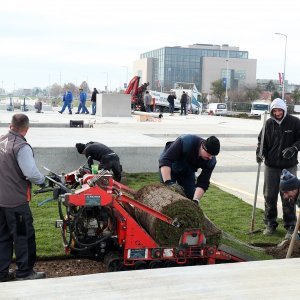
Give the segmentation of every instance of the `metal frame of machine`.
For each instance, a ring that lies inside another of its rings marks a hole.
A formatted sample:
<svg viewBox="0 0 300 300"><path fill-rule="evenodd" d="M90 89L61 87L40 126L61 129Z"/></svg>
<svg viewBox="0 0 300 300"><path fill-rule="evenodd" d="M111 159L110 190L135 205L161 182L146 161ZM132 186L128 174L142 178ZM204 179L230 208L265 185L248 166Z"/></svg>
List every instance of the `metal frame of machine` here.
<svg viewBox="0 0 300 300"><path fill-rule="evenodd" d="M245 260L218 249L215 245L207 245L205 237L201 230L196 228L185 228L178 245L164 247L158 244L138 222L135 217L135 209L141 210L172 226L181 227L180 220L171 218L134 199L134 191L113 179L111 174L105 170L101 170L96 174L90 174L88 170L81 167L76 171L60 176L46 176L49 181L49 187L43 190L38 190L37 193L53 190L53 199L58 201L60 219L56 221L56 225L61 231L66 254L85 256L95 259L103 260L110 271L115 271L127 269L155 268L181 265L212 264L223 262L240 262ZM41 205L50 200L46 199Z"/></svg>

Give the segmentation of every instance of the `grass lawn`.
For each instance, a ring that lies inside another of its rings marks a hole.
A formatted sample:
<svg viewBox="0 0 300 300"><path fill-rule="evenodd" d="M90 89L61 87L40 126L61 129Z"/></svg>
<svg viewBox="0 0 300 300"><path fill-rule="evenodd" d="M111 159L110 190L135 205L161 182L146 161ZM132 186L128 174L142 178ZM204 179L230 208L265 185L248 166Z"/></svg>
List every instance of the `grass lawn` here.
<svg viewBox="0 0 300 300"><path fill-rule="evenodd" d="M224 232L230 236L242 242L240 244L225 237L221 242L259 259L270 259L271 257L260 251L257 251L243 245L242 243L251 244L277 244L283 239L285 232L282 223L280 219L277 233L269 237L262 235L262 232L253 234L249 234L251 224L252 206L246 203L240 199L228 193L221 190L212 184L209 189L201 201L201 207L206 215ZM61 237L60 229L56 229L54 225L57 218L59 218L58 213L57 203L53 201L38 208L37 204L46 198L51 197L51 193L34 196L31 202L31 207L33 214L36 232L37 252L38 257L55 257L64 255ZM136 190L148 184L159 182L159 177L157 173L140 173L136 174L126 174L126 185ZM264 229L263 218L263 211L257 208L256 217L255 229Z"/></svg>

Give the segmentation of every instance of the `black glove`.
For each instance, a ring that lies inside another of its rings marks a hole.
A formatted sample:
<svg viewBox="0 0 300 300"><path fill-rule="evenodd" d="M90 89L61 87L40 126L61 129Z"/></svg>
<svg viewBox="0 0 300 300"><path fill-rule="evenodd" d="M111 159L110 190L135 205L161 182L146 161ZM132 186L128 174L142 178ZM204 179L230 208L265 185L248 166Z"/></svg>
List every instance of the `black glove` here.
<svg viewBox="0 0 300 300"><path fill-rule="evenodd" d="M264 159L263 156L262 156L258 154L257 153L256 158L257 163L262 163Z"/></svg>
<svg viewBox="0 0 300 300"><path fill-rule="evenodd" d="M46 187L46 185L44 181L42 184L37 184L41 189Z"/></svg>
<svg viewBox="0 0 300 300"><path fill-rule="evenodd" d="M289 147L285 149L282 151L283 157L283 158L287 159L291 159L298 151L297 147L295 146L291 146L293 147Z"/></svg>
<svg viewBox="0 0 300 300"><path fill-rule="evenodd" d="M262 154L260 154L260 149L261 151L260 147L257 147L256 152L256 159L257 163L262 163L264 159L264 157L265 155L264 156L265 151L266 150L262 149Z"/></svg>
<svg viewBox="0 0 300 300"><path fill-rule="evenodd" d="M163 183L167 186L173 191L178 193L184 196L186 196L184 192L184 191L183 187L178 184L175 182L171 180L167 180Z"/></svg>

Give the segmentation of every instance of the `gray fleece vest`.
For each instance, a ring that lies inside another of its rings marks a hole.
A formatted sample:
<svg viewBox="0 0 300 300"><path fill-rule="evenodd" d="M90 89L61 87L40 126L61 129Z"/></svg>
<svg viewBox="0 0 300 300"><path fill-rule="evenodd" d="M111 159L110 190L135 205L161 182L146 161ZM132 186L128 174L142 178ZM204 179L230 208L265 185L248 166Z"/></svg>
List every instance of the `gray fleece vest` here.
<svg viewBox="0 0 300 300"><path fill-rule="evenodd" d="M16 132L11 130L5 135L0 137L0 207L7 207L11 208L28 203L31 197L31 186L30 182L26 179L21 170L18 164L17 159L17 154L21 147L29 143L27 143L25 138Z"/></svg>

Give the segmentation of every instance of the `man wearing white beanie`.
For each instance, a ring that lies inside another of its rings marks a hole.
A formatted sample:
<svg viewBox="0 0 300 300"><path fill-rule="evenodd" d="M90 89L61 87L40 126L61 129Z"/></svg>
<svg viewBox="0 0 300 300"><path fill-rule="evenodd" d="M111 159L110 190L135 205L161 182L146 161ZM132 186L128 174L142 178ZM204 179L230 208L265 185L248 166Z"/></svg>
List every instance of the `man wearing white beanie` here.
<svg viewBox="0 0 300 300"><path fill-rule="evenodd" d="M277 98L272 101L270 108L270 118L266 121L265 128L264 142L262 146L262 157L260 153L262 130L259 135L256 156L257 163L261 163L264 159L265 166L264 175L264 185L263 190L265 201L265 215L264 220L266 227L263 233L266 235L273 235L278 225L277 220L277 205L279 189L280 177L283 169L287 169L291 173L296 175L298 162L297 157L300 146L300 119L291 115L287 114L287 107L284 100ZM281 194L283 213L283 220L284 226L287 231L285 238L287 239L291 238L296 222L295 203L284 201Z"/></svg>

